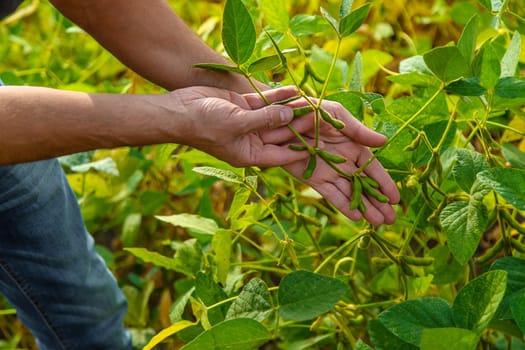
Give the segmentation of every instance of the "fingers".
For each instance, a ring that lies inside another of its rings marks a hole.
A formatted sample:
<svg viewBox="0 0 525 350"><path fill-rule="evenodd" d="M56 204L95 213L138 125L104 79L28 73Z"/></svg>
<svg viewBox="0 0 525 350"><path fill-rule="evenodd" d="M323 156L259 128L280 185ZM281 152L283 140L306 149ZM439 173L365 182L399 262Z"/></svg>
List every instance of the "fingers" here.
<svg viewBox="0 0 525 350"><path fill-rule="evenodd" d="M265 131L266 130L271 130L288 124L293 118L293 112L290 107L272 105L263 108L252 110L243 110L238 113L243 114L239 116L243 122L244 126L241 131L245 133Z"/></svg>
<svg viewBox="0 0 525 350"><path fill-rule="evenodd" d="M309 151L295 151L291 150L286 146L278 146L269 144L263 146L262 149L259 149L252 151L251 159L250 163L257 166L264 167L268 167L283 166L305 160L309 157Z"/></svg>
<svg viewBox="0 0 525 350"><path fill-rule="evenodd" d="M279 88L268 90L263 92L263 93L267 100L271 103L282 101L297 96L297 89L293 86L287 86ZM249 105L253 109L258 109L268 105L260 95L256 93L251 93L243 95Z"/></svg>

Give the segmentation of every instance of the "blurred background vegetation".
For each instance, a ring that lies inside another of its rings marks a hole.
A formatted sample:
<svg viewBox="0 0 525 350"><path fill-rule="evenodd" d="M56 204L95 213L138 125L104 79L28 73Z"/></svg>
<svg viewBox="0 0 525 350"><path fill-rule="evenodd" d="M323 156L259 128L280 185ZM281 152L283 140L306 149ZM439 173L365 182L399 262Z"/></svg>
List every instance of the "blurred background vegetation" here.
<svg viewBox="0 0 525 350"><path fill-rule="evenodd" d="M88 229L95 237L99 251L114 273L130 302L129 314L126 320L137 339L145 339L170 324L169 310L173 301L186 287L177 274L143 263L124 251L123 247L140 246L153 251L171 253L170 243L175 237L180 241L189 236L185 230L161 223L153 216L181 213L194 213L223 222L233 196L232 188L215 178L203 177L190 170L201 162L225 165L202 154L177 145L166 145L98 151L64 158L63 163L71 183L79 199ZM6 84L42 86L88 92L131 93L162 93L162 89L144 80L126 68L79 28L62 16L46 1L26 0L14 15L0 22L0 77ZM386 99L397 98L408 92L406 88L386 80L389 71L397 71L400 60L456 40L467 20L476 12L484 14L481 20L490 21L490 15L477 1L413 0L375 0L368 18L357 34L345 39L340 58L351 62L356 52L361 51L364 64L365 91L382 93ZM212 47L222 53L220 30L223 1L194 0L190 1L170 0L171 7ZM0 301L0 349L35 349L34 340L5 301ZM326 0L287 0L290 14L318 14L321 6L335 13L340 1ZM300 184L287 180L279 168L267 172L272 185L285 191ZM305 196L302 201L313 206L321 213L329 213L326 205L314 197ZM308 38L330 50L333 42L321 35ZM524 2L517 0L508 3L515 13L525 14ZM523 33L525 23L510 15L506 20ZM75 166L89 161L103 161L89 171ZM257 0L246 0L245 4L253 10L257 7ZM516 141L516 136L508 135L509 141ZM171 159L171 152L176 152L179 156ZM525 62L523 48L520 62ZM277 75L267 79L280 80ZM355 7L365 1L355 1Z"/></svg>

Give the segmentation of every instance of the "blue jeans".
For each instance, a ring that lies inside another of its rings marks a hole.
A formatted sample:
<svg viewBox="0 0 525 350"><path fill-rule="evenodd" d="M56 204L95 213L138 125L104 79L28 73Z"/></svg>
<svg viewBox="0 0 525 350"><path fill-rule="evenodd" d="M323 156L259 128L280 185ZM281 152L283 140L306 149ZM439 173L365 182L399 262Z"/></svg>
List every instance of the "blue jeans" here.
<svg viewBox="0 0 525 350"><path fill-rule="evenodd" d="M124 329L123 320L128 305L114 278L94 249L94 241L85 229L76 199L57 160L56 159L0 167L0 291L16 309L18 317L32 332L41 350L75 349L103 350L132 349L129 333Z"/></svg>

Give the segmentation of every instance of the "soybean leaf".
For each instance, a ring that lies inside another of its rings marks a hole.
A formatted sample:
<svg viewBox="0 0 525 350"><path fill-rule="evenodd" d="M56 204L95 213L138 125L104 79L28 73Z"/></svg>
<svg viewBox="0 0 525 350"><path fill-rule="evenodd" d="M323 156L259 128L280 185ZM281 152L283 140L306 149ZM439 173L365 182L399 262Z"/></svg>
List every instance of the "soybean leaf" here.
<svg viewBox="0 0 525 350"><path fill-rule="evenodd" d="M341 19L348 15L351 11L353 4L353 0L342 0L341 2L339 14Z"/></svg>
<svg viewBox="0 0 525 350"><path fill-rule="evenodd" d="M278 298L280 306L279 311L280 316L287 319L300 321L312 319L330 310L342 297L348 290L346 285L337 279L311 272L301 270L290 273L283 278L280 284L278 294Z"/></svg>
<svg viewBox="0 0 525 350"><path fill-rule="evenodd" d="M226 319L239 318L250 318L262 322L272 310L272 306L270 301L270 297L266 283L262 279L254 278L247 283L243 288L237 299L233 303L230 307L226 315Z"/></svg>
<svg viewBox="0 0 525 350"><path fill-rule="evenodd" d="M231 235L231 231L224 229L218 229L216 233L212 239L212 247L215 254L215 260L217 272L217 279L223 286L226 285L227 277L230 269L231 249L232 242Z"/></svg>
<svg viewBox="0 0 525 350"><path fill-rule="evenodd" d="M259 0L258 2L260 10L263 14L265 20L271 27L277 31L282 33L286 32L289 28L290 20L286 6L286 2L282 0Z"/></svg>
<svg viewBox="0 0 525 350"><path fill-rule="evenodd" d="M173 324L169 327L164 329L154 336L142 350L150 350L163 341L176 333L196 324L186 320L182 320Z"/></svg>
<svg viewBox="0 0 525 350"><path fill-rule="evenodd" d="M514 319L518 325L521 331L525 333L525 292L518 297L517 297L511 300L510 305L510 306L512 313Z"/></svg>
<svg viewBox="0 0 525 350"><path fill-rule="evenodd" d="M515 257L505 257L495 261L495 262L490 268L491 271L496 270L504 270L507 274L507 285L503 299L500 304L497 312L495 316L496 319L507 319L512 318L511 305L512 300L516 299L523 298L525 294L525 260Z"/></svg>
<svg viewBox="0 0 525 350"><path fill-rule="evenodd" d="M499 13L503 5L503 1L501 0L479 0L481 4L482 4L490 11L494 13Z"/></svg>
<svg viewBox="0 0 525 350"><path fill-rule="evenodd" d="M479 336L471 331L466 329L449 327L447 328L428 328L423 331L421 339L421 343L420 350L476 350L479 340Z"/></svg>
<svg viewBox="0 0 525 350"><path fill-rule="evenodd" d="M445 246L438 246L429 251L428 255L426 256L434 258L434 264L433 264L425 270L427 273L433 275L432 284L437 285L442 285L458 281L463 274L465 269L462 265L460 265L450 252L449 247Z"/></svg>
<svg viewBox="0 0 525 350"><path fill-rule="evenodd" d="M179 226L190 230L194 230L200 233L208 235L214 235L218 229L217 223L212 219L207 218L199 216L200 215L182 213L184 214L178 214L167 216L154 216L160 220L169 223L175 226Z"/></svg>
<svg viewBox="0 0 525 350"><path fill-rule="evenodd" d="M242 73L242 71L237 67L224 64L208 63L202 63L200 64L195 64L194 67L199 68L207 69L217 71L227 71L237 73Z"/></svg>
<svg viewBox="0 0 525 350"><path fill-rule="evenodd" d="M116 176L119 176L119 172L116 163L111 157L107 157L93 162L70 166L71 171L79 173L85 173L91 170L95 170L104 173Z"/></svg>
<svg viewBox="0 0 525 350"><path fill-rule="evenodd" d="M275 69L281 65L281 60L279 56L280 55L273 55L269 56L263 57L250 64L248 71L253 74L259 72L263 72Z"/></svg>
<svg viewBox="0 0 525 350"><path fill-rule="evenodd" d="M126 217L122 226L122 230L121 237L123 245L127 247L134 246L138 238L141 224L142 220L142 213L133 213L126 216Z"/></svg>
<svg viewBox="0 0 525 350"><path fill-rule="evenodd" d="M355 56L354 60L353 65L352 75L350 85L350 90L362 92L363 69L363 65L361 53L358 51Z"/></svg>
<svg viewBox="0 0 525 350"><path fill-rule="evenodd" d="M475 14L467 23L465 26L457 44L458 48L462 55L468 62L469 66L473 59L476 46L476 42L478 34L479 28L479 15Z"/></svg>
<svg viewBox="0 0 525 350"><path fill-rule="evenodd" d="M374 320L369 321L368 326L369 335L376 350L390 350L394 349L399 350L416 350L420 348L402 340L393 334L384 326L382 322L377 319L372 319Z"/></svg>
<svg viewBox="0 0 525 350"><path fill-rule="evenodd" d="M365 343L360 339L359 338L356 344L355 349L356 350L373 350L372 348Z"/></svg>
<svg viewBox="0 0 525 350"><path fill-rule="evenodd" d="M393 334L403 341L419 347L422 332L426 328L434 328L453 327L454 325L450 304L443 299L437 298L424 298L406 301L391 307L379 315L377 319Z"/></svg>
<svg viewBox="0 0 525 350"><path fill-rule="evenodd" d="M482 53L482 58L480 78L480 82L482 86L488 89L494 88L498 82L501 73L501 69L500 58L497 53L494 47L490 42L484 46Z"/></svg>
<svg viewBox="0 0 525 350"><path fill-rule="evenodd" d="M513 76L516 74L516 70L518 66L520 56L521 48L521 37L519 32L515 31L512 38L508 48L503 57L501 61L501 73L500 77L504 77Z"/></svg>
<svg viewBox="0 0 525 350"><path fill-rule="evenodd" d="M462 96L480 96L486 93L486 89L481 86L479 77L472 77L470 78L464 78L454 81L446 86L445 90L450 93Z"/></svg>
<svg viewBox="0 0 525 350"><path fill-rule="evenodd" d="M323 17L338 34L339 32L339 23L327 10L322 7L321 6L320 11Z"/></svg>
<svg viewBox="0 0 525 350"><path fill-rule="evenodd" d="M456 182L465 192L469 193L476 179L477 174L488 169L488 164L482 155L476 151L465 149L455 149L455 155L456 161L452 169L452 173Z"/></svg>
<svg viewBox="0 0 525 350"><path fill-rule="evenodd" d="M456 297L453 304L452 309L454 321L458 327L473 330L476 334L480 334L487 326L494 316L505 293L507 280L507 273L502 270L494 270L485 273L479 277L471 281L464 287L460 291Z"/></svg>
<svg viewBox="0 0 525 350"><path fill-rule="evenodd" d="M300 14L292 17L290 24L291 33L296 36L309 35L323 32L331 27L326 21L323 17L315 15L310 15Z"/></svg>
<svg viewBox="0 0 525 350"><path fill-rule="evenodd" d="M203 272L198 272L196 276L195 285L195 295L205 306L210 306L227 299L227 295L223 290L213 279ZM224 320L228 309L231 303L226 303L216 307L207 310L207 314L209 322L214 325Z"/></svg>
<svg viewBox="0 0 525 350"><path fill-rule="evenodd" d="M506 168L494 168L483 171L477 175L478 181L491 188L508 202L519 210L525 210L525 171L520 169Z"/></svg>
<svg viewBox="0 0 525 350"><path fill-rule="evenodd" d="M525 98L525 80L515 77L505 77L498 80L495 87L495 94L501 97L506 98Z"/></svg>
<svg viewBox="0 0 525 350"><path fill-rule="evenodd" d="M240 184L243 183L242 177L235 173L231 171L212 167L205 166L203 167L194 167L192 170L200 174L209 176L213 176L225 181L232 183Z"/></svg>
<svg viewBox="0 0 525 350"><path fill-rule="evenodd" d="M195 289L196 288L192 287L185 293L177 298L177 299L173 304L170 311L169 316L171 323L175 323L182 320L183 315L187 304Z"/></svg>
<svg viewBox="0 0 525 350"><path fill-rule="evenodd" d="M256 31L251 16L241 0L227 0L224 6L223 18L222 37L223 44L227 53L234 63L240 65L247 61L251 56L255 47L256 37Z"/></svg>
<svg viewBox="0 0 525 350"><path fill-rule="evenodd" d="M445 207L439 216L441 224L448 239L449 248L456 259L462 265L466 263L471 259L488 224L488 215L487 210L481 201L488 190L478 185L473 185L471 191L472 195L469 201L463 201L455 202Z"/></svg>
<svg viewBox="0 0 525 350"><path fill-rule="evenodd" d="M184 265L188 271L192 271L190 276L194 275L202 269L204 256L202 250L202 248L198 240L194 238L185 240L181 243L177 242L172 243L172 245L176 250L174 257L174 259Z"/></svg>
<svg viewBox="0 0 525 350"><path fill-rule="evenodd" d="M444 47L437 47L423 55L424 60L429 69L442 81L447 83L458 79L465 75L467 72L468 63L466 58L464 58L460 50L455 46L446 46Z"/></svg>
<svg viewBox="0 0 525 350"><path fill-rule="evenodd" d="M506 143L502 144L502 153L506 160L514 167L522 169L525 169L525 153L520 150L510 143Z"/></svg>
<svg viewBox="0 0 525 350"><path fill-rule="evenodd" d="M151 263L157 266L167 269L175 271L191 276L193 272L185 263L184 261L180 261L176 259L167 257L158 253L149 251L144 248L124 248L124 250L129 252L142 260L147 263Z"/></svg>
<svg viewBox="0 0 525 350"><path fill-rule="evenodd" d="M202 333L192 341L181 348L184 350L221 349L236 350L256 349L270 339L270 334L264 325L252 319L241 318L237 318L224 321L216 325Z"/></svg>
<svg viewBox="0 0 525 350"><path fill-rule="evenodd" d="M340 20L339 27L339 32L342 37L348 36L357 30L363 23L367 17L370 7L371 3L366 3L366 4L352 11L347 15Z"/></svg>

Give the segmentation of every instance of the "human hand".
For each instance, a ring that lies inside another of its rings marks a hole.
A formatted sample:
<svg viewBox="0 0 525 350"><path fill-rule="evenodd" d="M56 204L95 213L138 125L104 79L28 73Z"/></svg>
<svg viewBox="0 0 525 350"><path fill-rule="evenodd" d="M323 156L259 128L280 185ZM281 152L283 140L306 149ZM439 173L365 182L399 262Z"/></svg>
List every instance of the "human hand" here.
<svg viewBox="0 0 525 350"><path fill-rule="evenodd" d="M302 174L307 165L308 159L302 159L284 166L289 173L311 186L345 215L354 221L364 218L375 226L385 223L390 224L395 221L396 215L392 205L399 201L399 193L394 182L377 159L373 160L362 172L362 176L367 176L375 180L379 185L378 191L388 197L388 203L383 203L364 193L362 197L366 210L364 214L357 210L350 210L349 206L352 196L352 187L351 178L343 176L319 158L315 170L309 179L302 178ZM343 122L345 127L339 130L321 120L319 126L319 148L325 151L345 157L347 161L342 164L334 164L342 171L348 174L353 174L373 156L369 147L379 147L386 141L386 137L368 128L356 119L343 107L338 103L324 100L322 107L334 118ZM291 125L296 131L302 134L304 139L312 145L314 141L314 112L294 120ZM274 133L265 135L264 142L283 143L289 143L291 132L285 129L278 129ZM299 100L289 104L294 107L301 107L307 103L303 100ZM287 88L288 93L293 97L293 91Z"/></svg>
<svg viewBox="0 0 525 350"><path fill-rule="evenodd" d="M293 118L293 111L289 106L269 105L258 95L254 93L241 95L231 91L216 88L199 86L176 90L170 93L172 100L170 105L165 107L176 112L182 122L175 126L177 136L175 136L176 142L192 146L225 161L234 166L257 166L264 167L281 166L303 160L309 156L307 152L299 152L291 150L285 144L280 145L264 141L274 139L277 135L282 143L294 137L290 134L286 135L283 131ZM276 89L265 93L267 99L271 102L282 100L290 95L290 90Z"/></svg>

